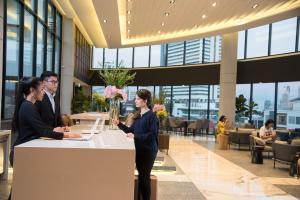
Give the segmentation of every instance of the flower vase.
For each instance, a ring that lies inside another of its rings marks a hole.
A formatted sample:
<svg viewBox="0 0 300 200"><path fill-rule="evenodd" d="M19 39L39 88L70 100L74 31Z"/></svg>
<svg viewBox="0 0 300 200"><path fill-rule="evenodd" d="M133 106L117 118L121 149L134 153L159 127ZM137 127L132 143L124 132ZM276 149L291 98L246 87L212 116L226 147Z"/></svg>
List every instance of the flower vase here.
<svg viewBox="0 0 300 200"><path fill-rule="evenodd" d="M115 130L119 128L118 127L112 123L112 119L119 119L119 115L120 111L119 112L120 105L120 101L115 99L111 99L110 104L110 108L109 113L110 121L109 119L110 128L111 130Z"/></svg>

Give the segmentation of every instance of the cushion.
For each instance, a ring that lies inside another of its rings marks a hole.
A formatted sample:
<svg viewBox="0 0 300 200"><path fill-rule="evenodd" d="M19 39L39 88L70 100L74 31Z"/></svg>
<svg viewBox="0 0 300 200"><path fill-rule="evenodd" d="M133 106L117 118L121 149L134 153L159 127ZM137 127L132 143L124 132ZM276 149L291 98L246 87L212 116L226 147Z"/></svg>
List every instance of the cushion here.
<svg viewBox="0 0 300 200"><path fill-rule="evenodd" d="M265 146L266 144L265 140L262 139L258 137L255 137L255 140L256 144L260 145Z"/></svg>
<svg viewBox="0 0 300 200"><path fill-rule="evenodd" d="M300 132L292 131L291 131L290 135L290 139L300 138Z"/></svg>
<svg viewBox="0 0 300 200"><path fill-rule="evenodd" d="M288 141L290 137L289 134L289 132L287 131L282 130L282 131L277 130L276 133L277 136L279 140L284 141Z"/></svg>
<svg viewBox="0 0 300 200"><path fill-rule="evenodd" d="M282 144L289 144L287 143L289 142L285 141L276 140L275 143Z"/></svg>
<svg viewBox="0 0 300 200"><path fill-rule="evenodd" d="M295 139L291 141L291 145L297 145L298 146L299 145L300 147L300 139Z"/></svg>

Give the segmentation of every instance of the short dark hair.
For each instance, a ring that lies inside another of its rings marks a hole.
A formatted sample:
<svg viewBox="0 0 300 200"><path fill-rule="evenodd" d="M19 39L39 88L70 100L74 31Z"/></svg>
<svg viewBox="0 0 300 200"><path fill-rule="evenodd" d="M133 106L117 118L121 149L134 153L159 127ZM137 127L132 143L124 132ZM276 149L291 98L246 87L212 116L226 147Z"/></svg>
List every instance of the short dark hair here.
<svg viewBox="0 0 300 200"><path fill-rule="evenodd" d="M270 124L274 124L274 120L273 119L269 119L265 122L265 126L268 126Z"/></svg>
<svg viewBox="0 0 300 200"><path fill-rule="evenodd" d="M223 115L219 118L220 119L218 120L223 122L226 117L227 116Z"/></svg>
<svg viewBox="0 0 300 200"><path fill-rule="evenodd" d="M59 76L55 73L51 71L45 71L41 74L40 78L43 82L44 81L48 78L53 77L51 76L57 77Z"/></svg>

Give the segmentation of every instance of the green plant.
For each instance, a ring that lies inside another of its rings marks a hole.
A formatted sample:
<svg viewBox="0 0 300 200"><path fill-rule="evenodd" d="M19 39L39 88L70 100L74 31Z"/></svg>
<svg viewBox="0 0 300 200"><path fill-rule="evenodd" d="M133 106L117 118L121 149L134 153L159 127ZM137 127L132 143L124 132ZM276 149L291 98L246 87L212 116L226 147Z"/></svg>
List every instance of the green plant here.
<svg viewBox="0 0 300 200"><path fill-rule="evenodd" d="M164 91L160 91L159 94L158 99L157 97L153 97L153 101L152 99L153 104L160 104L164 105L165 104L166 94Z"/></svg>
<svg viewBox="0 0 300 200"><path fill-rule="evenodd" d="M109 105L105 97L97 93L93 93L92 98L93 108L96 107L94 110L105 111L107 111L109 107Z"/></svg>
<svg viewBox="0 0 300 200"><path fill-rule="evenodd" d="M247 103L247 99L242 95L238 95L240 96L236 97L236 112L235 110L236 116L236 121L240 121L239 120L242 116L249 117L254 114L258 114L259 112L256 110L254 109L259 105L253 101L251 101L248 105Z"/></svg>
<svg viewBox="0 0 300 200"><path fill-rule="evenodd" d="M106 85L107 86L115 86L118 88L124 88L124 87L133 83L136 73L132 73L132 75L129 70L125 69L121 69L118 67L116 67L116 68L100 70L99 73L100 77L104 82Z"/></svg>
<svg viewBox="0 0 300 200"><path fill-rule="evenodd" d="M73 96L72 103L72 113L76 114L77 113L81 113L87 111L89 111L91 106L91 98L87 96L85 96L81 87L75 87L75 95Z"/></svg>

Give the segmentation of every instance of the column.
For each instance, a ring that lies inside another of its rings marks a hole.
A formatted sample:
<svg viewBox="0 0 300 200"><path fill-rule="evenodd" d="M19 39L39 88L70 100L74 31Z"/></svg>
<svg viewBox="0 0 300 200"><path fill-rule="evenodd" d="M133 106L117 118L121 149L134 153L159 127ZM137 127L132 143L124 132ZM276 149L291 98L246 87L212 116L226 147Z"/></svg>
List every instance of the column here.
<svg viewBox="0 0 300 200"><path fill-rule="evenodd" d="M74 24L72 19L64 18L63 21L63 32L62 59L61 80L61 90L60 94L61 112L63 114L71 114L71 109L73 94L74 69L75 63L75 24Z"/></svg>
<svg viewBox="0 0 300 200"><path fill-rule="evenodd" d="M4 19L4 9L3 0L1 0L0 3L0 120L2 116L1 117L2 94L2 83L3 79L2 81L3 73L2 75L3 71L3 35Z"/></svg>
<svg viewBox="0 0 300 200"><path fill-rule="evenodd" d="M229 120L233 122L235 121L235 100L236 90L237 68L237 46L238 36L237 32L233 33L225 34L222 37L222 52L221 56L220 75L220 99L219 116L226 115Z"/></svg>

